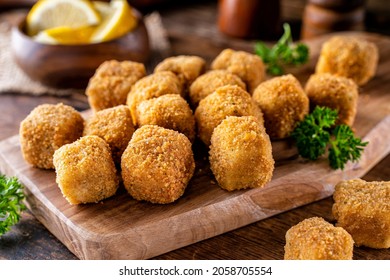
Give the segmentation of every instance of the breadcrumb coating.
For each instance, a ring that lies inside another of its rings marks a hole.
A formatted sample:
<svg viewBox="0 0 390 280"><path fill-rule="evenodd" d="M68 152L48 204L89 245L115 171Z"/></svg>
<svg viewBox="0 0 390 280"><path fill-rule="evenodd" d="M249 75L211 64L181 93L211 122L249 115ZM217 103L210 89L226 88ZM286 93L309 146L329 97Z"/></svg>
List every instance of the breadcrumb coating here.
<svg viewBox="0 0 390 280"><path fill-rule="evenodd" d="M153 125L146 125L136 130L128 146L123 154L121 163L123 183L128 192L134 199L159 204L165 204L173 202L182 196L188 184L194 173L195 163L193 155L191 142L184 134L168 129Z"/></svg>
<svg viewBox="0 0 390 280"><path fill-rule="evenodd" d="M322 47L319 59L316 66L316 73L330 73L339 76L350 78L355 81L359 85L364 85L374 76L376 71L379 57L377 46L373 43L357 37L349 36L334 36L324 43Z"/></svg>
<svg viewBox="0 0 390 280"><path fill-rule="evenodd" d="M60 103L55 105L51 104L46 104L40 105L33 109L30 113L21 123L19 132L22 155L27 162L36 167L46 169L53 169L53 155L56 150L62 146L76 140L81 137L84 125L84 121L81 114L71 107Z"/></svg>
<svg viewBox="0 0 390 280"><path fill-rule="evenodd" d="M286 234L286 241L284 259L287 260L352 260L353 254L353 248L354 242L350 234L341 227L336 227L319 217L313 217L304 220L288 230Z"/></svg>
<svg viewBox="0 0 390 280"><path fill-rule="evenodd" d="M305 91L309 98L311 109L313 109L317 106L323 106L338 110L338 118L335 124L345 124L349 126L352 126L354 122L357 110L358 94L358 88L355 82L348 78L340 77L327 73L315 74L311 75L305 87Z"/></svg>
<svg viewBox="0 0 390 280"><path fill-rule="evenodd" d="M182 133L188 137L192 143L195 139L195 119L192 111L186 100L177 94L168 94L158 97L143 101L137 106L137 116L138 124L140 127L144 125L158 125L158 126L174 130Z"/></svg>
<svg viewBox="0 0 390 280"><path fill-rule="evenodd" d="M351 234L357 246L365 246L373 248L390 248L390 182L381 181L369 182L359 179L354 180L342 181L335 186L335 190L333 196L334 202L332 210L333 214L337 221L337 225L342 227Z"/></svg>
<svg viewBox="0 0 390 280"><path fill-rule="evenodd" d="M143 101L157 97L167 94L178 94L184 96L182 86L179 80L175 74L169 71L161 71L147 76L141 79L135 83L128 95L127 100L127 105L129 106L134 125L138 125L138 121L136 115L137 106Z"/></svg>
<svg viewBox="0 0 390 280"><path fill-rule="evenodd" d="M246 85L237 75L233 74L226 70L212 70L200 76L194 81L190 87L189 91L189 95L190 101L193 107L196 108L201 100L215 91L219 87L227 85L235 85L240 87L244 90L246 90Z"/></svg>
<svg viewBox="0 0 390 280"><path fill-rule="evenodd" d="M298 80L293 75L289 74L273 78L262 83L257 87L253 95L253 98L264 114L265 128L271 139L282 139L288 137L295 128L298 122L302 121L309 111L309 99Z"/></svg>
<svg viewBox="0 0 390 280"><path fill-rule="evenodd" d="M102 63L97 69L94 75L90 80L86 89L86 93L90 107L96 112L104 109L126 104L126 98L133 84L146 75L146 71L145 66L141 63L126 61L120 62L115 60L111 60Z"/></svg>
<svg viewBox="0 0 390 280"><path fill-rule="evenodd" d="M105 109L96 113L87 120L84 127L83 135L95 135L100 137L106 141L109 144L112 154L115 163L120 164L121 157L129 142L134 132L134 127L128 106L124 105L120 105L114 107Z"/></svg>
<svg viewBox="0 0 390 280"><path fill-rule="evenodd" d="M270 138L266 133L263 125L259 123L258 119L252 116L237 117L230 116L226 118L215 128L211 138L211 144L209 152L210 167L220 187L229 191L251 188L258 188L262 187L271 180L274 168L274 160L272 154L272 148Z"/></svg>
<svg viewBox="0 0 390 280"><path fill-rule="evenodd" d="M154 72L166 71L170 71L177 75L182 85L185 90L193 83L193 81L205 71L206 61L202 58L198 56L180 55L179 56L169 57L160 62L155 68Z"/></svg>
<svg viewBox="0 0 390 280"><path fill-rule="evenodd" d="M228 85L216 89L215 92L209 95L200 101L199 105L195 111L195 117L197 128L197 132L200 139L208 146L210 145L210 141L214 128L218 126L221 122L224 119L228 116L255 116L262 125L264 121L262 112L254 102L248 92L237 86Z"/></svg>
<svg viewBox="0 0 390 280"><path fill-rule="evenodd" d="M114 195L118 187L119 181L115 167L108 144L101 137L90 135L92 136L85 136L74 142L63 146L54 153L54 162L56 173L56 181L63 195L70 204L74 204L95 203Z"/></svg>
<svg viewBox="0 0 390 280"><path fill-rule="evenodd" d="M263 62L261 58L257 55L242 51L235 51L231 49L225 49L215 58L210 67L214 70L220 69L224 69L240 77L242 81L246 83L248 92L252 93L259 84L265 80L265 67Z"/></svg>

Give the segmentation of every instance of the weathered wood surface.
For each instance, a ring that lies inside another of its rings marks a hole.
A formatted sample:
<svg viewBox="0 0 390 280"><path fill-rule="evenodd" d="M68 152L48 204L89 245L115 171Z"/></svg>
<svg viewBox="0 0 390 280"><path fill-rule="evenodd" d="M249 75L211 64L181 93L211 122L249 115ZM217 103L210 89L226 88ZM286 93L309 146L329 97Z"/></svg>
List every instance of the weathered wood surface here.
<svg viewBox="0 0 390 280"><path fill-rule="evenodd" d="M334 184L343 179L361 177L390 152L390 110L389 106L390 96L387 91L390 85L390 78L387 71L390 59L390 39L381 36L366 34L354 34L363 36L376 43L379 47L381 60L376 78L361 90L357 117L354 127L359 135L370 141L360 162L356 164L349 164L343 172L331 170L327 165L326 161L306 162L295 155L295 151L285 142L273 142L273 151L277 164L273 179L265 188L230 193L219 188L214 179L204 158L208 151L200 144L194 147L197 156L197 169L195 175L183 197L171 205L155 205L134 201L122 188L115 197L94 205L72 206L63 198L56 184L54 171L45 171L30 167L21 157L18 135L10 138L0 143L0 171L6 174L18 176L27 188L29 209L40 221L80 259L139 259L150 258L167 252L229 231L314 201L327 197L332 194ZM312 72L319 48L325 38L309 41L312 52L312 62L295 73L303 83Z"/></svg>

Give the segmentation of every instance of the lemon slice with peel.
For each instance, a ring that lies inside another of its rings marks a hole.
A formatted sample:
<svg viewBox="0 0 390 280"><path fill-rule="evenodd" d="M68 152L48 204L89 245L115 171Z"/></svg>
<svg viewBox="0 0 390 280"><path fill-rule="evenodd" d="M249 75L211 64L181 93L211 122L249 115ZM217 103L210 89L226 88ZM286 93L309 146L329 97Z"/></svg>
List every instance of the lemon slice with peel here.
<svg viewBox="0 0 390 280"><path fill-rule="evenodd" d="M34 38L37 42L48 44L76 45L81 44L87 44L90 42L90 38L95 29L93 26L89 26L74 28L66 26L61 26L42 31L37 34Z"/></svg>
<svg viewBox="0 0 390 280"><path fill-rule="evenodd" d="M44 30L51 29L57 27L63 26L75 28L99 24L101 20L99 14L95 9L91 2L86 0L39 0L32 8L28 14L26 21L28 35L33 36Z"/></svg>
<svg viewBox="0 0 390 280"><path fill-rule="evenodd" d="M137 23L137 19L133 12L131 7L126 0L111 0L111 2L107 3L99 1L94 1L93 4L95 8L99 13L101 15L102 19L101 23L97 26L91 38L92 43L102 42L114 39L122 36L136 27Z"/></svg>

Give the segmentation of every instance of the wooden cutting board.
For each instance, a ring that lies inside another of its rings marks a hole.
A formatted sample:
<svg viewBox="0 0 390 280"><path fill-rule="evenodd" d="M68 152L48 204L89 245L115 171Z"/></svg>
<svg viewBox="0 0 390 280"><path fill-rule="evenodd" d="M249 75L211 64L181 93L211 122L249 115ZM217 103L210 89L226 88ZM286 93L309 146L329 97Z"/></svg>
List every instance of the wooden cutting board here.
<svg viewBox="0 0 390 280"><path fill-rule="evenodd" d="M299 157L292 143L288 141L273 141L273 154L276 161L276 166L272 181L264 188L232 192L223 191L217 184L210 170L207 158L207 149L200 143L193 144L197 165L195 174L184 195L177 201L169 205L157 205L133 200L121 186L116 196L97 204L71 206L63 197L55 181L55 172L37 169L30 166L25 162L21 154L19 140L17 135L0 142L0 172L10 176L17 176L26 187L28 208L45 226L77 256L82 259L147 259L184 246L209 238L308 203L330 196L333 192L335 184L340 180L361 177L390 152L390 39L383 36L359 33L354 35L362 36L378 45L380 52L380 62L376 77L360 90L358 112L354 127L356 133L369 143L359 163L348 164L344 171L329 169L326 159L310 162ZM321 44L327 37L307 42L311 49L311 62L294 73L303 84L314 70Z"/></svg>

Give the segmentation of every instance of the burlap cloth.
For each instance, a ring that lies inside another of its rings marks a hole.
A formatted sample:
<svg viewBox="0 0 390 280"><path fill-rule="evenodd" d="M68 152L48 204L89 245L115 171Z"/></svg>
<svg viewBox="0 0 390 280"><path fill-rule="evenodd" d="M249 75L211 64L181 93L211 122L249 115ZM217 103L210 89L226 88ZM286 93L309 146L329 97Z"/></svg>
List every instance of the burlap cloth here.
<svg viewBox="0 0 390 280"><path fill-rule="evenodd" d="M12 19L22 16L24 12L14 12L13 15L4 15L0 16L0 94L5 93L19 93L35 95L40 95L45 94L62 96L76 93L85 93L81 90L71 89L60 89L48 87L30 79L18 66L13 59L10 47L11 43L11 29L13 24L15 24ZM162 23L159 13L155 12L145 16L144 21L148 31L151 51L151 59L148 66L150 67L170 54L170 44L165 30Z"/></svg>

